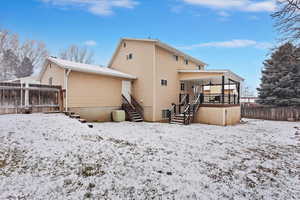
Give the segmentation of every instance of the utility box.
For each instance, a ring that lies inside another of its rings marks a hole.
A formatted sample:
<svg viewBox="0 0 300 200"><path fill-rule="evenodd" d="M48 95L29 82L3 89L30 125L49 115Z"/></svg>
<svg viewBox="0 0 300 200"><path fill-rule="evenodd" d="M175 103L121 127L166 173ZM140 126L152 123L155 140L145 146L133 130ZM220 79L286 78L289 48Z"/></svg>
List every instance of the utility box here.
<svg viewBox="0 0 300 200"><path fill-rule="evenodd" d="M112 114L112 118L114 122L121 122L125 121L125 111L123 110L115 110L117 111L113 111Z"/></svg>

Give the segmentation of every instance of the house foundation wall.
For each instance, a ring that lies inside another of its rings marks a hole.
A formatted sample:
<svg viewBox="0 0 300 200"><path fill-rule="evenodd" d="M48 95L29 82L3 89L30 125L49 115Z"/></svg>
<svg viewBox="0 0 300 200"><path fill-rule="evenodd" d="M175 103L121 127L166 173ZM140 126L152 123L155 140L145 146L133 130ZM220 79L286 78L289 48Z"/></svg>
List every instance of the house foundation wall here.
<svg viewBox="0 0 300 200"><path fill-rule="evenodd" d="M195 117L194 122L195 123L201 123L213 125L218 125L222 126L233 125L240 123L241 115L241 108L239 105L235 106L227 106L221 107L223 106L216 106L210 105L208 106L201 106Z"/></svg>
<svg viewBox="0 0 300 200"><path fill-rule="evenodd" d="M112 111L121 109L121 107L72 107L68 109L70 110L68 111L73 112L79 115L80 115L81 118L85 119L90 122L96 122L94 121L101 122L108 122L112 121L112 119L111 115Z"/></svg>

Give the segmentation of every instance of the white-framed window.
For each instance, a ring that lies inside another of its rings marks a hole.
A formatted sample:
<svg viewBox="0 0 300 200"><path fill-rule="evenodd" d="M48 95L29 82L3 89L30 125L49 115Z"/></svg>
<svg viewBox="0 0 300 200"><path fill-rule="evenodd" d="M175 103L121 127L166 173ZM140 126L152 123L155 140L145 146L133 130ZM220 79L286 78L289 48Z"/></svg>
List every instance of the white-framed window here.
<svg viewBox="0 0 300 200"><path fill-rule="evenodd" d="M173 55L174 60L177 61L179 60L179 56L177 55Z"/></svg>
<svg viewBox="0 0 300 200"><path fill-rule="evenodd" d="M49 85L52 85L53 83L53 78L51 76L48 81Z"/></svg>
<svg viewBox="0 0 300 200"><path fill-rule="evenodd" d="M187 59L184 60L184 61L187 66L189 64L189 60Z"/></svg>
<svg viewBox="0 0 300 200"><path fill-rule="evenodd" d="M163 110L162 111L162 119L168 119L169 117L169 110L167 109Z"/></svg>
<svg viewBox="0 0 300 200"><path fill-rule="evenodd" d="M127 60L129 60L133 59L133 54L131 53L127 55Z"/></svg>
<svg viewBox="0 0 300 200"><path fill-rule="evenodd" d="M161 82L161 86L167 86L167 80L162 79Z"/></svg>
<svg viewBox="0 0 300 200"><path fill-rule="evenodd" d="M180 84L181 91L184 91L185 89L185 84L183 83Z"/></svg>

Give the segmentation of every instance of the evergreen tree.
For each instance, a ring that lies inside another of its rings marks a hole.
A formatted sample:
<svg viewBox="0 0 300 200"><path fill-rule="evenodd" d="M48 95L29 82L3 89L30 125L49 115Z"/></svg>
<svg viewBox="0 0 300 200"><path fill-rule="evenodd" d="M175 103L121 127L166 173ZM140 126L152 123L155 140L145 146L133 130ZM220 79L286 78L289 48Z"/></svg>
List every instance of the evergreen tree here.
<svg viewBox="0 0 300 200"><path fill-rule="evenodd" d="M300 87L299 83L300 75L300 49L296 47L290 43L286 43L273 52L270 59L267 59L264 63L264 68L262 71L262 76L261 81L260 88L258 88L259 96L259 103L269 105L283 106L300 105Z"/></svg>

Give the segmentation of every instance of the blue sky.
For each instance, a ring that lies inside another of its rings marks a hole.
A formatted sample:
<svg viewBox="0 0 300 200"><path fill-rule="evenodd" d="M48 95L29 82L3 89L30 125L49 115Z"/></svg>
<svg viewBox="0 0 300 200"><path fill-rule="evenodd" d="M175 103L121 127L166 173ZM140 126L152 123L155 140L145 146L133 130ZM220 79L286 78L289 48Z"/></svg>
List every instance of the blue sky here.
<svg viewBox="0 0 300 200"><path fill-rule="evenodd" d="M244 77L250 86L255 89L259 83L260 73L263 61L267 56L270 48L276 41L276 35L270 15L277 5L273 0L167 0L21 0L2 0L0 4L0 26L19 34L22 39L32 39L44 41L52 55L56 55L62 49L71 44L85 45L95 51L95 59L97 64L107 64L113 53L120 37L151 38L159 39L209 64L208 68L230 69Z"/></svg>

